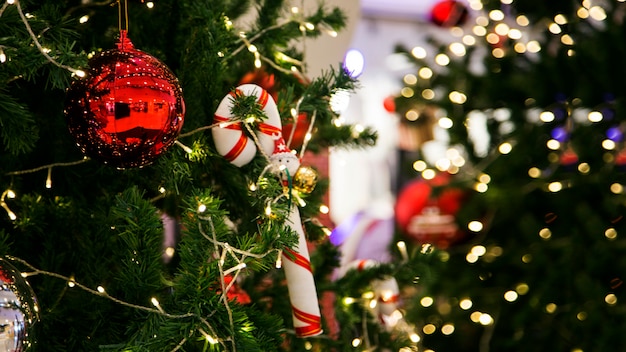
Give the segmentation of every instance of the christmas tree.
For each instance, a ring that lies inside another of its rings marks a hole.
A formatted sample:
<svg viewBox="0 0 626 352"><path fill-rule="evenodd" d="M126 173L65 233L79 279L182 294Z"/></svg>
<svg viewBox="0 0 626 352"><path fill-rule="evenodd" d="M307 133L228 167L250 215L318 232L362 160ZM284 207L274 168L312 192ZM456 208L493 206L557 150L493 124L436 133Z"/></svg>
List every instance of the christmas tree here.
<svg viewBox="0 0 626 352"><path fill-rule="evenodd" d="M623 1L501 1L469 1L467 23L450 28L450 35L433 37L428 46L397 49L415 68L404 76L404 87L394 100L403 129L432 136L432 128L446 132L448 147L443 155L429 155L417 147L403 162L402 175L415 179L400 191L396 214L402 239L412 246L409 270L400 270L397 276L405 293L405 318L419 327L422 348L431 351L605 351L621 349L626 345L624 306L625 239L624 150L624 71L619 63L626 58L624 15L626 7Z"/></svg>
<svg viewBox="0 0 626 352"><path fill-rule="evenodd" d="M326 185L306 163L306 154L330 147L367 147L376 141L375 131L344 124L332 107L335 99L355 89L356 82L338 62L318 77L309 77L303 59L302 39L337 33L347 22L341 9L321 7L309 13L282 0L252 1L32 1L7 0L0 9L0 133L2 144L0 181L2 277L4 295L12 304L1 307L6 318L1 338L4 350L61 351L228 351L323 350L351 348L352 340L321 333L330 322L355 323L350 315L320 319L318 295L338 289L329 277L338 260L337 250L325 240L328 229L318 221ZM318 245L309 262L304 235Z"/></svg>

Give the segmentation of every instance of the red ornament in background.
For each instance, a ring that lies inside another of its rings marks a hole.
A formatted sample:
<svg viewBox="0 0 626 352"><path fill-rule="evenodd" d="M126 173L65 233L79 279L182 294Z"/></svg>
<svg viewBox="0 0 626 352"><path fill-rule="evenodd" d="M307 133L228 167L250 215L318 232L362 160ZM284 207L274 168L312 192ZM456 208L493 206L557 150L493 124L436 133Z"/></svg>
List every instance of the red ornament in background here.
<svg viewBox="0 0 626 352"><path fill-rule="evenodd" d="M121 31L117 48L102 52L89 61L89 70L85 78L75 81L66 93L65 112L70 133L84 154L103 163L120 168L142 167L151 163L174 143L180 132L184 119L184 103L181 89L178 80L168 67L156 58L134 48L125 31Z"/></svg>
<svg viewBox="0 0 626 352"><path fill-rule="evenodd" d="M456 223L455 216L461 206L465 194L462 190L454 188L444 188L437 196L433 196L433 187L445 187L449 182L449 174L440 174L431 180L420 179L413 181L403 188L398 197L395 208L395 216L397 224L404 233L421 244L429 243L443 249L460 240L464 235Z"/></svg>
<svg viewBox="0 0 626 352"><path fill-rule="evenodd" d="M268 74L265 70L261 69L257 69L244 75L239 82L239 85L246 84L254 84L259 86L267 91L273 97L275 101L278 101L277 97L277 93L279 88L274 74Z"/></svg>
<svg viewBox="0 0 626 352"><path fill-rule="evenodd" d="M571 147L568 147L561 155L559 159L560 164L564 166L571 166L575 164L579 161L578 155L576 153Z"/></svg>
<svg viewBox="0 0 626 352"><path fill-rule="evenodd" d="M430 13L430 19L435 24L442 27L448 27L461 26L466 22L469 15L469 12L465 4L454 0L443 0L434 5Z"/></svg>
<svg viewBox="0 0 626 352"><path fill-rule="evenodd" d="M626 166L626 150L620 150L615 157L615 164L620 167L622 167Z"/></svg>
<svg viewBox="0 0 626 352"><path fill-rule="evenodd" d="M388 97L384 99L383 104L384 109L388 112L393 113L397 112L396 111L395 97L393 96L388 96Z"/></svg>
<svg viewBox="0 0 626 352"><path fill-rule="evenodd" d="M227 293L227 299L230 301L235 301L242 305L246 305L251 303L251 299L247 292L241 288L239 286L237 283L233 283ZM231 275L226 275L224 278L225 285L227 286L231 285L233 278Z"/></svg>
<svg viewBox="0 0 626 352"><path fill-rule="evenodd" d="M293 122L285 124L282 128L282 134L283 138L288 144L291 149L296 149L300 148L303 144L308 130L310 125L310 120L307 113L302 112L298 114L297 119ZM291 139L291 144L289 141L292 131L295 128L293 135Z"/></svg>

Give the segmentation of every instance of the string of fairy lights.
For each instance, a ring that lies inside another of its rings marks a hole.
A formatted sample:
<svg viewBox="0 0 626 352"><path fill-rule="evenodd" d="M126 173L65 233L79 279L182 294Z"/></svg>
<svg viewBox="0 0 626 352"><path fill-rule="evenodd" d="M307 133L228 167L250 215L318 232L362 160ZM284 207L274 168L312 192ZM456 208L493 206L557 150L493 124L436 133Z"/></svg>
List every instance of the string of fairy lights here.
<svg viewBox="0 0 626 352"><path fill-rule="evenodd" d="M519 15L513 19L501 10L485 11L480 0L469 0L469 6L479 14L470 30L456 27L450 29L451 35L460 39L449 44L446 52L438 53L432 58L435 65L445 68L455 56L460 58L467 54L467 46L476 46L480 38L491 45L490 55L497 59L513 53L498 44L505 38L514 42L510 47L515 54L532 56L543 50L542 44L531 36L538 28L530 28L531 24L527 16ZM270 31L297 22L304 38L307 31L322 31L333 37L338 34L328 25L322 22L315 25L306 21L299 7L291 7L291 18L262 30L251 36L244 32L239 33L240 46L227 55L219 53L227 61L246 49L254 58L254 66L259 69L264 63L281 72L302 78L306 73L305 64L279 51L272 53L271 57L260 52L254 42ZM222 294L221 299L228 312L232 330L234 323L226 294L246 265L246 258L262 258L276 251L257 254L236 248L224 242L217 241L211 217L202 215L205 209L203 204L199 204L197 209L199 230L220 256L218 261ZM416 160L412 167L426 180L434 178L438 171L454 174L471 169L472 176L476 179L473 190L483 193L488 191L491 177L481 171L493 160L512 151L516 141L504 141L483 160L485 164L470 166L463 156L463 151L455 147L448 148L445 158L436 161L433 168L424 160ZM175 319L192 317L194 314L173 315L166 312L156 298L150 298L153 308L126 303L107 294L104 287L92 289L78 283L75 279L38 269L18 259L31 270L23 276L41 274L56 277L67 282L69 287L76 287L127 306ZM428 87L417 92L414 87L418 80L427 81L437 75L437 68L422 67L414 74L406 74L403 80L406 85L401 91L402 96L410 98L417 94L426 100L434 100L440 93ZM30 15L23 12L19 0L7 0L0 10L0 18L8 6L15 5L20 16L35 45L46 59L53 64L67 70L78 77L85 76L84 71L61 64L50 55L51 50L43 46L30 27L28 20ZM549 24L541 24L564 45L570 47L567 55L575 55L575 39L562 28L569 23L566 15L558 13ZM578 19L602 22L608 17L603 7L588 0L584 0L576 12ZM47 170L45 188L52 188L52 169L56 167L70 167L90 161L85 158L73 162L48 164L33 169L7 172L6 176L15 176ZM495 246L487 247L476 245L471 247L466 256L467 263L474 263L480 260L493 260L502 254L502 248ZM218 337L213 326L201 317L193 316L201 321L204 328L198 328L198 332L211 344L220 344L225 348L235 350L235 341L227 346L228 339ZM398 309L395 319L398 329L407 334L412 342L417 344L422 339L415 329L402 319L402 313ZM367 291L358 298L344 296L343 303L349 305L357 302L367 307L374 308L376 304L373 292ZM0 205L12 221L18 217L10 208L8 202L17 196L10 186L0 196ZM454 332L454 323L444 323L439 326L428 322L422 328L422 334L433 334L438 330L446 336ZM503 294L503 299L512 303L530 290L526 283L520 283ZM492 326L496 319L492 314L475 310L469 315L472 321L487 327ZM589 124L603 121L602 111L591 109L577 112L585 116ZM462 105L469 99L464 92L456 90L448 93L448 98L452 103ZM366 333L368 329L363 329L365 335L357 337L352 341L353 347L358 348L364 345L369 349L374 347ZM537 120L546 124L555 120L553 111L546 110L537 112ZM475 220L466 224L469 231L476 233L483 231L485 226L484 221ZM416 46L410 53L419 60L429 58L428 49ZM316 117L313 113L300 155L302 156L311 137ZM440 116L437 123L440 128L447 129L453 127L454 121L446 116ZM223 127L223 123L204 126L179 136L185 138L210 128ZM471 310L474 304L469 296L458 300L458 306L463 310ZM557 138L551 138L545 147L556 152L564 147ZM546 187L549 192L558 192L568 185L558 182L549 182ZM176 144L192 156L200 151L201 146L188 147L177 140ZM401 241L396 244L404 262L409 259L405 243ZM616 150L617 143L608 137L601 145L608 151ZM542 177L542 171L535 166L527 171L531 178L538 179ZM435 303L432 297L425 296L420 299L420 304L425 308ZM591 172L588 163L579 163L576 169L583 174ZM610 292L604 299L608 305L616 304L616 296ZM540 238L549 239L551 235L549 228L543 228L539 233ZM617 194L624 192L620 184L612 184L610 190ZM237 264L227 268L223 267L226 257L234 259ZM616 237L615 229L608 228L605 233L608 240ZM294 120L299 114L299 102L290 112ZM417 119L415 111L409 110L405 116L408 120ZM8 59L0 47L0 64ZM228 285L223 278L228 274L235 277ZM277 198L268 201L267 215L271 215L271 205ZM228 18L223 18L228 29L234 27ZM173 351L179 350L189 337L181 341ZM145 6L150 10L156 5L152 2L146 2ZM88 23L89 17L80 17L80 23ZM546 306L546 311L556 311L556 306ZM242 122L249 129L249 121L241 120L230 123ZM511 4L514 0L501 0L503 5ZM258 182L249 186L253 192L258 186ZM201 222L206 220L209 230L205 229ZM276 267L281 267L279 252ZM430 251L429 246L424 246L422 252ZM292 64L286 69L284 63ZM412 350L408 347L403 352ZM341 124L339 119L334 123Z"/></svg>
<svg viewBox="0 0 626 352"><path fill-rule="evenodd" d="M227 294L239 276L246 267L246 258L262 259L277 252L276 268L282 267L280 250L273 249L260 254L238 248L217 239L212 217L203 214L207 209L205 204L199 203L197 209L198 228L203 237L212 245L219 258L217 262L219 270L221 291L220 299L228 314L230 330L234 331L235 325ZM264 62L280 72L303 78L306 72L304 63L278 51L273 54L274 60L264 55L255 47L254 42L270 31L283 27L295 21L300 24L299 28L304 38L308 31L318 30L334 38L338 35L330 25L321 22L316 25L307 22L299 7L293 6L290 10L291 17L274 26L268 27L249 37L246 32L240 32L239 37L242 45L226 56L222 53L217 54L226 60L234 59L237 54L245 49L254 56L254 66L259 69ZM172 351L180 350L189 338L197 333L201 334L209 344L220 344L225 350L236 351L236 343L232 337L219 337L215 328L205 318L192 313L178 315L167 313L156 297L149 298L153 307L132 304L109 295L103 285L93 289L81 284L74 278L39 269L18 258L12 258L27 267L30 271L21 274L25 277L36 275L46 275L66 281L69 287L77 287L89 293L100 296L125 306L164 316L171 319L195 318L201 322L201 326L180 341ZM50 54L51 50L43 46L33 32L28 21L32 16L23 12L19 0L7 0L0 10L0 17L8 6L15 5L25 26L30 34L35 45L46 59L53 64L67 70L78 77L86 76L84 71L59 63ZM52 169L58 167L71 167L90 161L86 156L80 160L70 162L49 164L31 169L7 172L6 176L13 177L47 170L45 188L52 188ZM251 124L255 122L243 118L224 123L212 124L181 134L180 138L188 137L209 129L227 127L224 125L241 123L248 129L252 129ZM0 196L0 206L4 209L11 220L16 220L17 216L9 207L8 201L18 197L10 185ZM186 152L191 160L204 154L201 150L202 146L195 143L193 149L179 141L174 142ZM303 156L313 131L316 113L313 112L300 152L300 157ZM282 194L275 198L268 200L265 215L272 216L272 205L286 195ZM290 112L294 118L299 115L300 99ZM249 186L251 191L255 191L264 176L264 172L257 183ZM233 28L232 22L226 16L224 20L228 30ZM9 59L3 51L0 54L0 64ZM254 133L250 133L259 150L263 151ZM89 15L79 18L79 23L84 24L89 21ZM156 3L148 1L144 5L149 9L153 9ZM236 264L230 267L224 267L228 259L232 259ZM166 255L173 256L173 248L168 248ZM323 204L321 211L326 214L329 208ZM158 191L164 195L168 191L161 187ZM283 63L292 64L288 70L283 67ZM304 201L300 198L296 198L302 206ZM233 277L227 283L226 276ZM294 137L292 132L288 142ZM263 155L268 161L270 157ZM325 232L331 233L327 228Z"/></svg>
<svg viewBox="0 0 626 352"><path fill-rule="evenodd" d="M227 294L235 283L238 276L246 266L246 258L261 259L279 250L273 249L259 254L234 247L225 242L218 241L212 217L204 214L207 209L205 204L199 203L197 209L198 227L204 238L214 246L214 250L218 255L219 259L217 263L219 268L221 292L220 299L228 314L231 330L234 330L234 323L229 300ZM236 342L231 338L219 338L215 329L205 318L194 313L172 314L166 312L156 297L150 297L151 307L129 303L108 294L105 287L101 285L94 289L80 283L73 277L68 277L60 274L39 269L19 258L9 256L9 259L21 263L31 271L21 273L24 278L36 275L44 275L64 280L70 288L77 287L89 293L103 297L124 306L163 316L172 319L196 318L201 322L201 326L195 331L199 333L211 344L220 344L227 350L236 351ZM234 259L237 264L229 268L224 268L227 257ZM172 351L180 350L189 337L185 337ZM228 274L234 278L227 284L225 278ZM208 224L208 232L203 225L202 220ZM225 345L230 341L230 346Z"/></svg>

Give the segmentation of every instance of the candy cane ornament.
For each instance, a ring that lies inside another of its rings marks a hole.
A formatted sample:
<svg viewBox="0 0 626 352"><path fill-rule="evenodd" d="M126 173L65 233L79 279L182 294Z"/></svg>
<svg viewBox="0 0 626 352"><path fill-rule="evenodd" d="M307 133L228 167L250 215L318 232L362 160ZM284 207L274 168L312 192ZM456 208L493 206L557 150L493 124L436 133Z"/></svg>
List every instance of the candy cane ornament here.
<svg viewBox="0 0 626 352"><path fill-rule="evenodd" d="M293 322L296 336L301 337L315 336L322 333L321 322L321 315L306 241L299 211L296 205L292 202L286 223L298 236L298 243L292 248L286 248L283 252L281 257L286 279L292 310ZM296 155L290 152L282 137L282 125L276 104L271 96L261 87L251 84L245 84L236 88L235 94L255 95L269 119L257 125L259 130L254 131L261 149L266 155L270 155L269 159L272 172L279 174L282 180L289 182L300 166L300 162ZM256 156L257 146L251 138L244 134L242 122L232 115L231 110L234 99L232 92L222 100L215 114L215 122L222 124L212 131L217 151L229 161L235 165L240 167L248 163Z"/></svg>
<svg viewBox="0 0 626 352"><path fill-rule="evenodd" d="M321 318L316 289L311 267L310 258L298 208L292 202L287 221L289 226L298 234L298 244L292 249L286 248L282 254L282 265L285 271L290 299L291 301L295 332L298 337L316 336L322 333ZM291 152L285 143L282 137L276 143L273 153L270 158L272 169L281 179L284 183L288 183L300 166L300 162L297 156Z"/></svg>
<svg viewBox="0 0 626 352"><path fill-rule="evenodd" d="M252 138L244 133L244 127L241 119L233 115L231 111L236 95L256 96L257 100L268 119L258 124L258 129L255 133L260 147L265 154L269 155L274 151L275 142L281 135L282 129L280 116L275 102L266 90L254 84L245 84L237 87L235 91L225 96L219 104L214 116L214 123L218 123L218 127L212 129L212 133L217 151L227 160L233 164L239 167L246 165L254 158L257 152L257 146Z"/></svg>
<svg viewBox="0 0 626 352"><path fill-rule="evenodd" d="M375 295L374 299L378 301L373 311L378 317L380 321L387 329L393 328L393 326L388 326L387 319L396 311L400 295L399 286L396 280L393 276L385 276L384 278L372 280L370 283ZM369 259L361 259L351 262L346 266L341 274L341 276L345 275L349 270L354 269L358 271L361 271L381 265L377 261Z"/></svg>

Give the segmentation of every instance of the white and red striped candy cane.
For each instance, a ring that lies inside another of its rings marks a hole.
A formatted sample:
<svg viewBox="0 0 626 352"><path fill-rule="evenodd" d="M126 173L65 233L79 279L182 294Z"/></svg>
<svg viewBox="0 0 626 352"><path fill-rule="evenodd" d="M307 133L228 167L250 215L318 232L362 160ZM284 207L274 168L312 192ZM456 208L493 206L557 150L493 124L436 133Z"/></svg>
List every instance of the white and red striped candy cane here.
<svg viewBox="0 0 626 352"><path fill-rule="evenodd" d="M217 151L227 160L238 167L245 165L251 161L255 156L257 151L257 147L254 140L243 132L244 126L239 117L234 116L231 112L235 94L238 94L257 97L257 101L261 106L267 117L265 121L257 124L258 128L255 132L261 149L268 155L272 154L274 147L274 141L280 137L282 132L282 126L280 116L276 104L271 96L265 89L253 84L245 84L237 87L235 91L225 96L220 103L214 115L214 123L219 124L217 128L213 128L212 132Z"/></svg>
<svg viewBox="0 0 626 352"><path fill-rule="evenodd" d="M298 337L316 336L322 333L321 322L321 316L314 279L311 268L310 258L298 208L292 204L287 221L289 226L297 233L299 239L297 245L291 249L287 248L283 252L281 258L283 263L292 310L294 329ZM278 110L272 97L262 88L253 84L245 84L236 88L236 94L255 95L268 118L265 122L257 124L259 130L255 132L262 151L267 155L271 155L269 160L276 166L283 164L293 177L300 161L285 147L275 151L275 147L283 146L282 133L282 126ZM221 102L215 114L214 122L224 124L219 127L212 130L217 151L236 166L242 166L248 163L256 156L257 148L254 141L244 133L241 121L233 122L236 117L232 116L231 109L234 97L230 93Z"/></svg>
<svg viewBox="0 0 626 352"><path fill-rule="evenodd" d="M285 272L288 290L292 307L293 322L296 334L299 337L315 336L321 334L323 331L321 327L321 317L316 288L311 268L310 259L298 208L293 204L288 219L289 225L298 235L299 240L297 245L292 249L287 248L283 251L282 258L282 264Z"/></svg>

